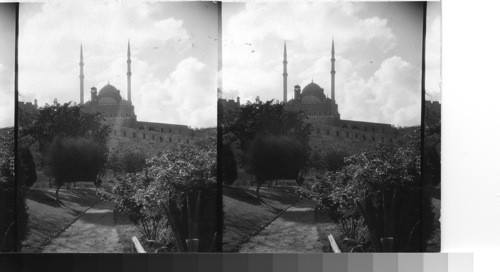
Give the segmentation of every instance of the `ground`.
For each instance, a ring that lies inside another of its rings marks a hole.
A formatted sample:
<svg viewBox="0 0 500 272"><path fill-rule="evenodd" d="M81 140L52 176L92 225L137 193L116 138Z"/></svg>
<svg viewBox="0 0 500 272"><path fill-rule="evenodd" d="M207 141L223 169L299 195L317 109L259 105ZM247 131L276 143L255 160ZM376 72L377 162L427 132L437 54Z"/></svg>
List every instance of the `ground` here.
<svg viewBox="0 0 500 272"><path fill-rule="evenodd" d="M77 187L69 190L61 189L59 193L62 203L55 202L55 189L33 189L28 192L27 203L28 208L30 233L24 242L22 252L71 252L76 250L80 252L88 251L97 252L103 250L107 252L131 252L131 237L140 235L136 226L125 216L112 212L112 204L106 203L101 203L98 197L96 197L94 189ZM87 237L95 237L93 246L98 245L97 241L110 242L111 246L95 247L85 251L85 245L92 245L92 240ZM113 225L112 230L109 225Z"/></svg>
<svg viewBox="0 0 500 272"><path fill-rule="evenodd" d="M260 191L260 193L263 203L256 199L255 194L255 187L240 187L224 188L224 194L223 198L224 204L224 222L223 251L228 252L238 252L242 244L248 241L251 236L253 236L263 229L273 221L281 211L296 203L299 199L295 193L295 187L290 186L282 186L270 188L263 186Z"/></svg>
<svg viewBox="0 0 500 272"><path fill-rule="evenodd" d="M316 203L311 200L302 200L286 210L275 220L263 230L253 237L241 247L240 252L247 253L318 253L322 252L321 245L315 223L315 209Z"/></svg>

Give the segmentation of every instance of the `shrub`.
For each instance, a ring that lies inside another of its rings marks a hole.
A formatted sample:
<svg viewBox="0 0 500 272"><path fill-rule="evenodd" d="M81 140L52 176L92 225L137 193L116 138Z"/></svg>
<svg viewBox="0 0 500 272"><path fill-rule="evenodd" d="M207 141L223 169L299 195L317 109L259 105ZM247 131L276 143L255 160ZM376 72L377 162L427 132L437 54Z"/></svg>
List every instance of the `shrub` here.
<svg viewBox="0 0 500 272"><path fill-rule="evenodd" d="M58 194L60 187L65 183L80 181L96 182L99 174L105 165L106 159L106 147L100 144L93 143L83 138L62 138L56 137L49 147L47 157L48 169L54 178L57 187L56 194L57 201L59 201Z"/></svg>
<svg viewBox="0 0 500 272"><path fill-rule="evenodd" d="M28 216L26 202L26 197L27 189L23 179L18 179L16 184L14 168L14 132L12 128L0 130L0 220L0 252L7 252L20 251L22 246L22 242L28 234Z"/></svg>

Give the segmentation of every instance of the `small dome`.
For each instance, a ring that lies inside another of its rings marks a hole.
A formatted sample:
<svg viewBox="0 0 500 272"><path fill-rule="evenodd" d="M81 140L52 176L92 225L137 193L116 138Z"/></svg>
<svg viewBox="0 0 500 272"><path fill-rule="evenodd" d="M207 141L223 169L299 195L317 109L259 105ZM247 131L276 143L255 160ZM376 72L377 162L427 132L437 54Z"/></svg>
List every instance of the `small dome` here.
<svg viewBox="0 0 500 272"><path fill-rule="evenodd" d="M100 89L97 98L98 96L99 103L102 98L110 98L114 100L115 102L115 104L122 100L122 98L120 94L120 91L118 90L113 86L108 83L107 85Z"/></svg>
<svg viewBox="0 0 500 272"><path fill-rule="evenodd" d="M313 82L312 82L307 85L304 88L301 94L301 95L303 98L303 99L308 96L312 96L317 98L320 101L324 100L326 96L325 97L324 91L320 86Z"/></svg>
<svg viewBox="0 0 500 272"><path fill-rule="evenodd" d="M128 100L123 100L123 99L118 103L121 105L130 105L130 102L126 101Z"/></svg>

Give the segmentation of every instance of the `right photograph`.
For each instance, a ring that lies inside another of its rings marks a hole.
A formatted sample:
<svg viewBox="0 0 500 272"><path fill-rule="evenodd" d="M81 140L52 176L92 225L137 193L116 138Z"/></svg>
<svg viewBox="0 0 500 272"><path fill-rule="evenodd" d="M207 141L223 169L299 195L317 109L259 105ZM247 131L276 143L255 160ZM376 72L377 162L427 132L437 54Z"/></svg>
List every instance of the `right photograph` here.
<svg viewBox="0 0 500 272"><path fill-rule="evenodd" d="M218 152L223 192L223 214L224 218L223 251L248 253L395 252L440 252L440 215L441 51L441 3L403 2L338 2L334 3L222 3L222 66L218 95L218 126L223 140Z"/></svg>

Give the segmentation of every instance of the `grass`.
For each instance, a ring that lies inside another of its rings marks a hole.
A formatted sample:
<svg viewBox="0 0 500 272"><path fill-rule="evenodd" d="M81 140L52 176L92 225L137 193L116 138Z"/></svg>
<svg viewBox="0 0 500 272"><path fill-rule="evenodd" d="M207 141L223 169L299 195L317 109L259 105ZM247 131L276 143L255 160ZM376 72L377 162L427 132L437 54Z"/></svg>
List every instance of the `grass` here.
<svg viewBox="0 0 500 272"><path fill-rule="evenodd" d="M26 203L27 203L29 218L29 226L30 232L23 244L22 252L29 252L33 253L38 252L52 239L73 223L78 216L99 201L95 194L94 190L87 188L72 188L71 190L61 189L59 193L62 204L55 202L55 189L33 189L28 191Z"/></svg>
<svg viewBox="0 0 500 272"><path fill-rule="evenodd" d="M224 204L224 227L223 252L237 252L243 243L247 242L250 237L262 229L275 219L280 212L299 200L299 198L295 193L296 187L286 186L281 186L269 188L263 186L260 190L260 194L263 201L262 204L255 196L255 187L251 186L239 187L224 188L224 194L223 198Z"/></svg>
<svg viewBox="0 0 500 272"><path fill-rule="evenodd" d="M140 239L142 234L139 230L138 226L131 221L127 215L115 211L114 214L115 223L115 227L117 231L119 237L120 243L122 246L122 253L134 253L135 251L134 246L132 241L132 237L135 236ZM142 246L145 247L145 244L142 244L143 241L141 241Z"/></svg>

